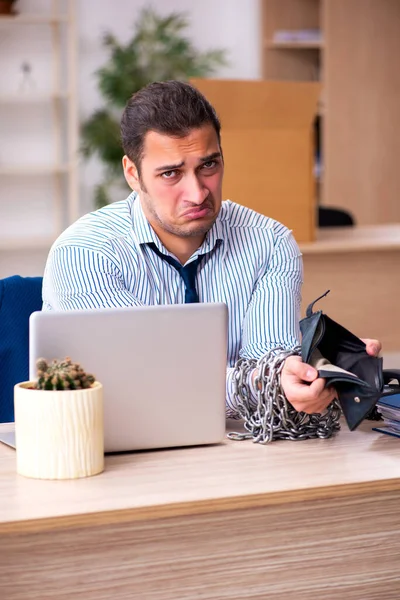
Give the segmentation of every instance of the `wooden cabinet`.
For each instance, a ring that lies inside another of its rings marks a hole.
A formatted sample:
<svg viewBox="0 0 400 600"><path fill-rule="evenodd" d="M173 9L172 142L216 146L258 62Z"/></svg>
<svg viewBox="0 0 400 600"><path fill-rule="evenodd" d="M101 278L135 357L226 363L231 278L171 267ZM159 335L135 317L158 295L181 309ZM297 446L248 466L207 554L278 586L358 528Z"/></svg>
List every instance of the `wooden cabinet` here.
<svg viewBox="0 0 400 600"><path fill-rule="evenodd" d="M322 168L319 195L321 204L347 209L353 214L358 224L374 224L400 221L400 171L398 164L400 145L400 121L397 116L400 103L400 71L395 64L400 53L400 0L262 0L262 29L263 77L267 79L290 80L321 80L323 87L320 104L320 120L322 135Z"/></svg>

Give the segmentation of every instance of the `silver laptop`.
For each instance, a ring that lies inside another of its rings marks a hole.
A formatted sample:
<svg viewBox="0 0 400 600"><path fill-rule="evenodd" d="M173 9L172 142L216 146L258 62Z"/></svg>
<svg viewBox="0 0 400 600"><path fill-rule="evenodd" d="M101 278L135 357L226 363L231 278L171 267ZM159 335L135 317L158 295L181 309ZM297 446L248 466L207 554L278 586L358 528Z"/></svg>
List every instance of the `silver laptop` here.
<svg viewBox="0 0 400 600"><path fill-rule="evenodd" d="M225 433L225 402L227 343L227 308L224 304L201 303L195 304L70 311L66 312L34 312L30 318L30 379L35 378L37 358L43 357L48 359L70 357L94 375L104 386L105 451L110 452L209 444L221 442Z"/></svg>

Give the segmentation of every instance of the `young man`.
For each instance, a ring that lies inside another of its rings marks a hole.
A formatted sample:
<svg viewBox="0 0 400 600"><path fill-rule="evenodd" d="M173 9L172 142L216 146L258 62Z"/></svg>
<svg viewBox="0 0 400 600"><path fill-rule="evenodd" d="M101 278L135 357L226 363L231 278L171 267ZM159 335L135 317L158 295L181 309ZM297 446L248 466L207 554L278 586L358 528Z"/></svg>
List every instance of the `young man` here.
<svg viewBox="0 0 400 600"><path fill-rule="evenodd" d="M125 109L121 124L122 141L124 150L123 165L125 177L133 192L128 198L83 217L65 231L52 247L46 266L43 291L44 309L68 310L193 302L225 302L229 310L228 364L227 373L227 416L235 416L232 383L233 366L239 357L256 359L275 347L294 348L299 344L299 327L302 274L301 254L291 232L281 224L231 201L222 202L222 185L224 165L220 136L220 124L214 109L198 91L186 83L171 81L151 84L132 96ZM335 397L335 390L327 389L315 370L302 362L299 356L290 356L285 361L281 381L286 397L298 411L322 412ZM379 342L369 340L367 348L371 355L380 352Z"/></svg>

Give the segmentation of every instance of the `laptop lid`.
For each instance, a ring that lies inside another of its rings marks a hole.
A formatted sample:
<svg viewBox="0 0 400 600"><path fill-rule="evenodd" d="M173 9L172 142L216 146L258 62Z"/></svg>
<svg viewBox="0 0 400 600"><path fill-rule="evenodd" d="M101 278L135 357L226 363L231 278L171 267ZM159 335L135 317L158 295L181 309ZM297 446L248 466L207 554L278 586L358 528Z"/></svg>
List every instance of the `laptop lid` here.
<svg viewBox="0 0 400 600"><path fill-rule="evenodd" d="M225 304L201 303L193 304L69 311L65 312L34 312L30 318L30 379L35 378L37 358L41 357L48 359L70 357L104 385L104 398L105 451L109 452L216 443L221 441L225 432L225 402L227 347L227 308Z"/></svg>

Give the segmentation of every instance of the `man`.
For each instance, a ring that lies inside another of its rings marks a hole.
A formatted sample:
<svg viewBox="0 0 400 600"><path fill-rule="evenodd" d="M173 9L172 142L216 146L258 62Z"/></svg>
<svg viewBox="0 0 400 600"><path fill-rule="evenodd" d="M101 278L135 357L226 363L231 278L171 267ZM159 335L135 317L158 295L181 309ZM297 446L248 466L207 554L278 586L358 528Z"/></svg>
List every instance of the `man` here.
<svg viewBox="0 0 400 600"><path fill-rule="evenodd" d="M43 291L44 309L66 310L178 303L194 301L227 303L229 311L227 390L227 416L235 416L232 383L233 366L239 357L258 358L275 347L294 348L299 344L299 326L302 273L301 255L291 232L279 223L230 201L222 202L222 185L224 166L220 135L220 124L214 109L198 91L186 83L171 81L151 84L132 96L125 109L121 124L122 141L124 150L123 167L126 180L133 191L128 198L83 217L65 231L52 247L46 266ZM290 356L285 361L281 381L286 397L298 411L322 412L335 397L335 390L325 388L325 381L317 377L317 371L302 362L299 356ZM369 339L367 346L368 353L375 354L381 349L378 342Z"/></svg>

